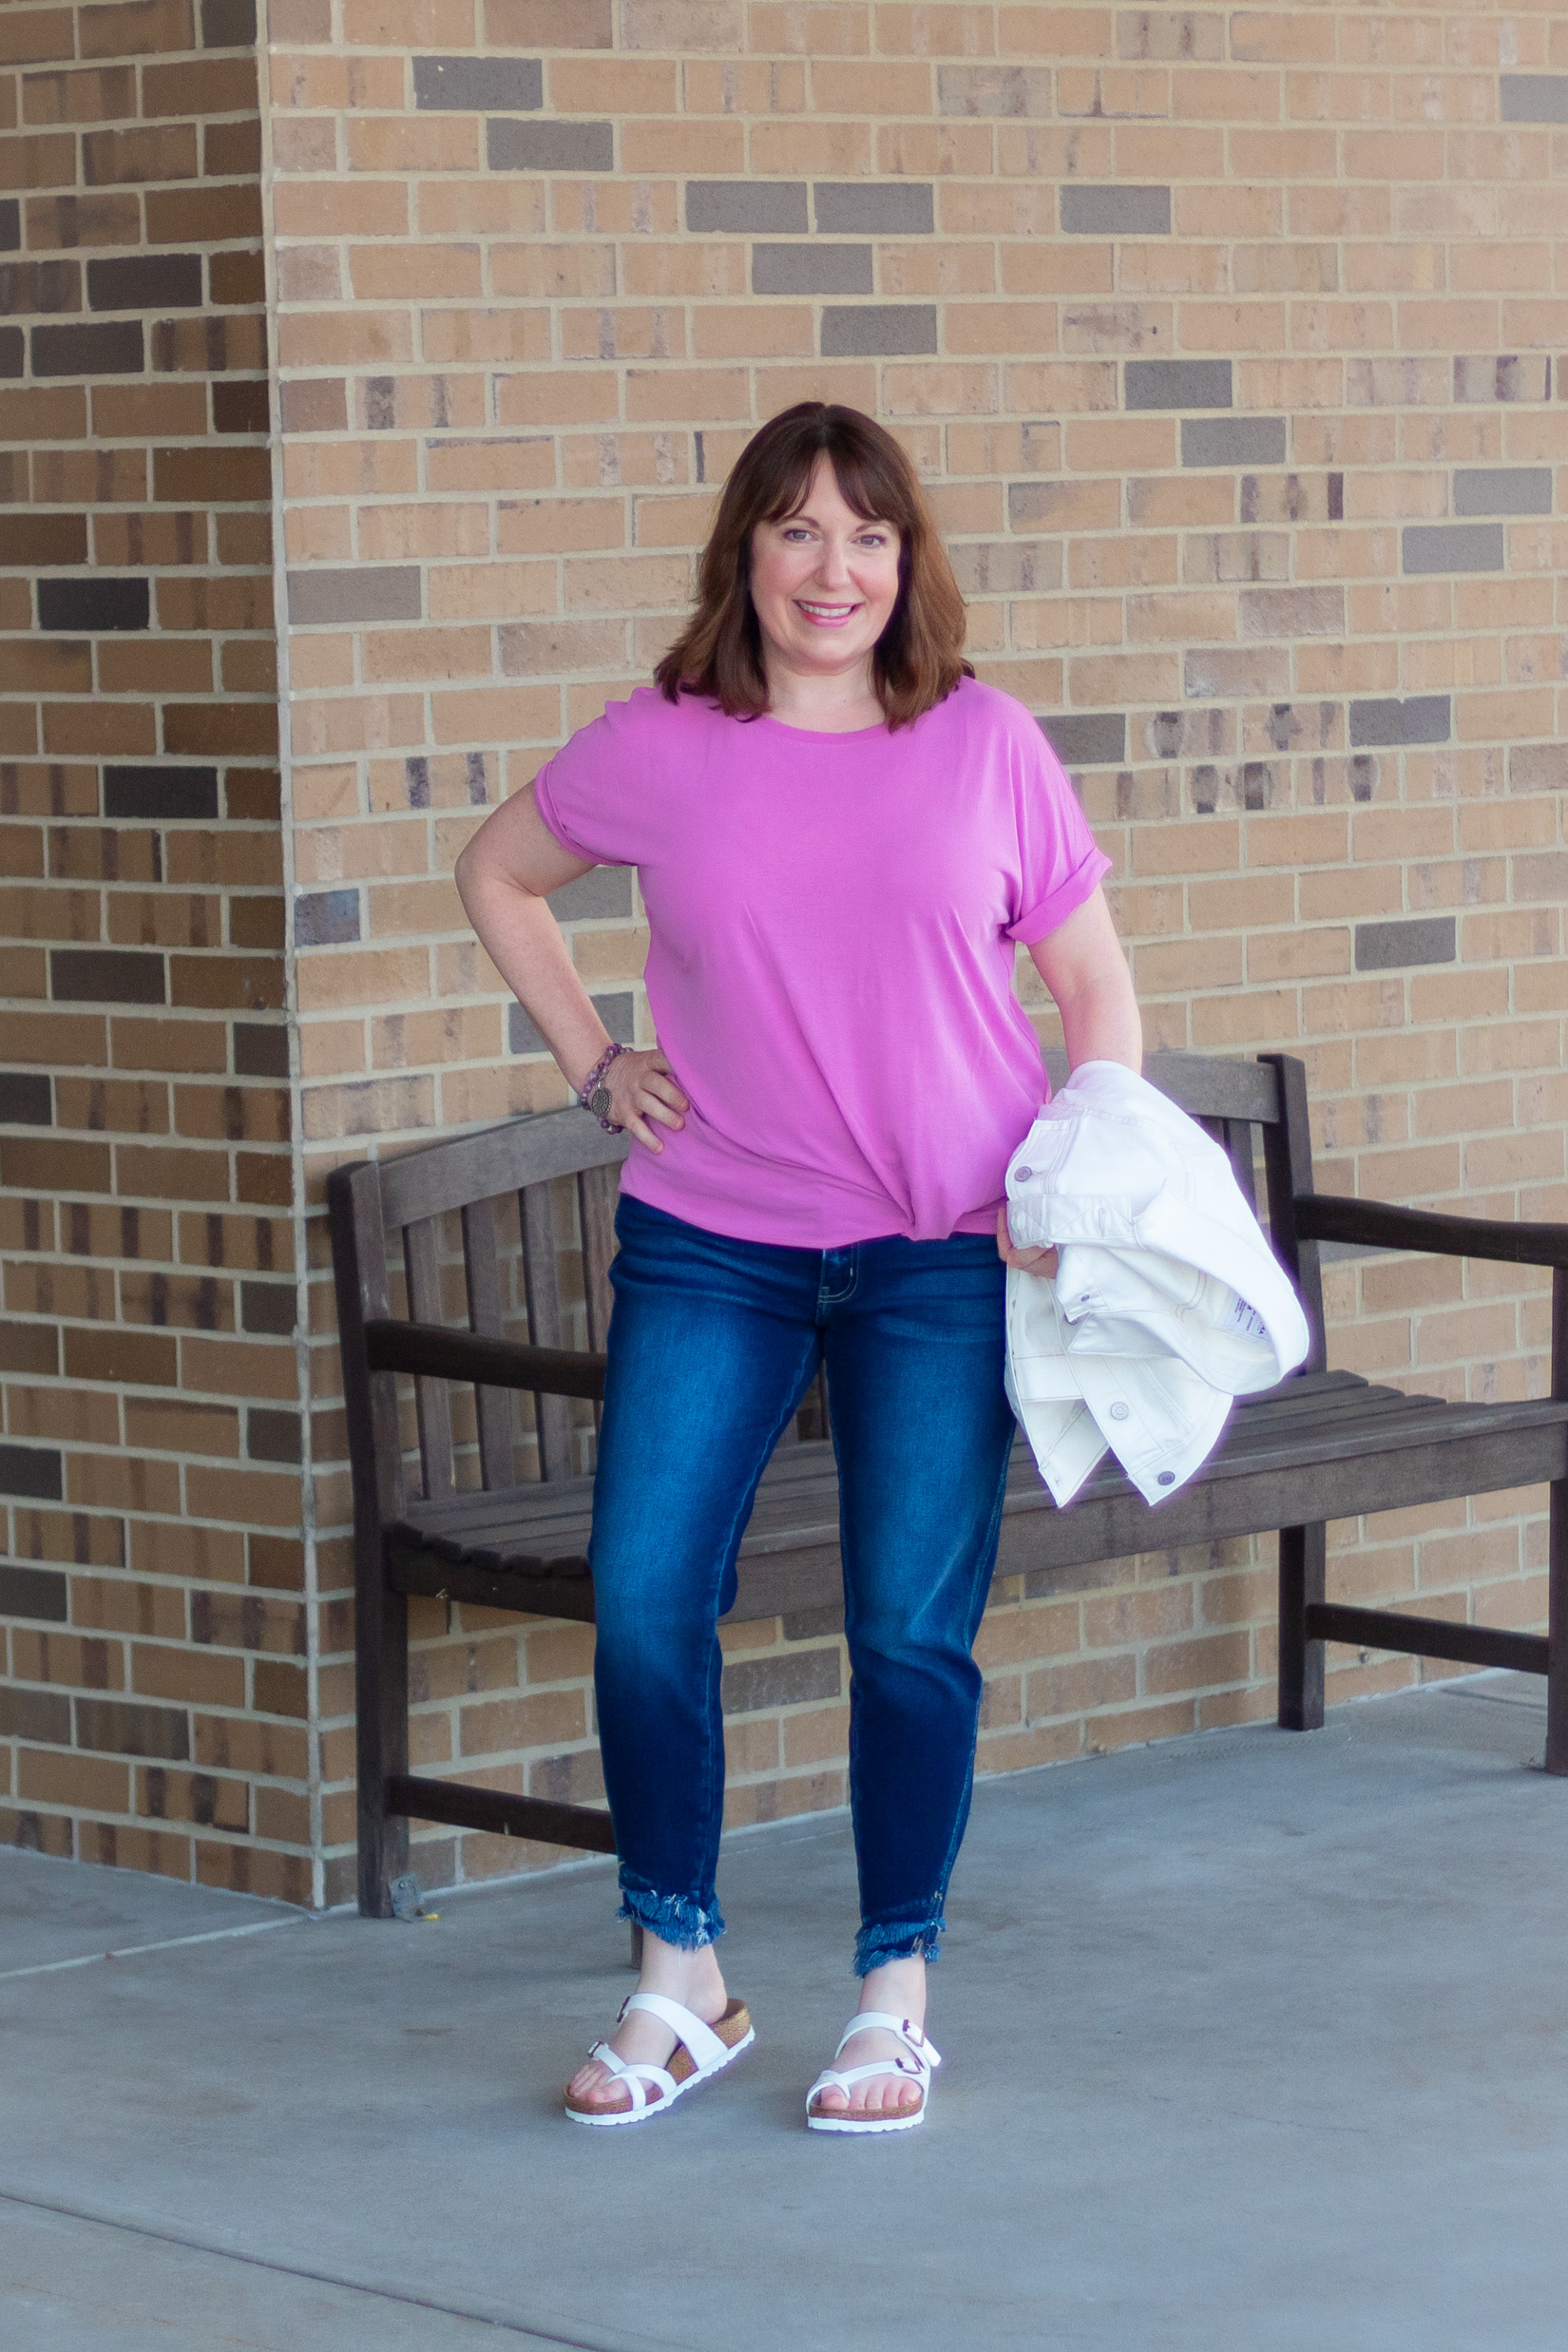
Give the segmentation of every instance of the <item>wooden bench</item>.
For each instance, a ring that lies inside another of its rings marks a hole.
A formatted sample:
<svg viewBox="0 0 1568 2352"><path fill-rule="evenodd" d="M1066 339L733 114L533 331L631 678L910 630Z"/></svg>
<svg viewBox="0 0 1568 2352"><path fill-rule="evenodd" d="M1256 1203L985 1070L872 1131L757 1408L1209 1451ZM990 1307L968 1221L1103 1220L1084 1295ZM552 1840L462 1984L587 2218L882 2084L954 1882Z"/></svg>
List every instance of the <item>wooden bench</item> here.
<svg viewBox="0 0 1568 2352"><path fill-rule="evenodd" d="M1068 1510L1055 1510L1021 1437L1013 1451L997 1574L1030 1576L1032 1592L1089 1562L1279 1530L1279 1723L1299 1731L1322 1724L1326 1640L1548 1676L1546 1769L1568 1772L1568 1226L1486 1222L1313 1195L1304 1067L1283 1054L1238 1061L1154 1054L1146 1074L1222 1142L1249 1198L1260 1134L1267 1219L1274 1249L1299 1288L1314 1340L1307 1365L1273 1390L1236 1407L1219 1447L1200 1474L1155 1511L1107 1459ZM571 1107L335 1172L328 1182L355 1517L359 1904L368 1915L389 1915L392 1884L407 1870L410 1817L606 1852L614 1844L603 1810L410 1774L408 1599L416 1594L588 1622L594 1616L587 1555L592 1488L568 1401L602 1397L615 1192L626 1144ZM1540 1401L1456 1405L1327 1369L1318 1253L1324 1241L1553 1268L1552 1395ZM1326 1521L1546 1482L1550 1490L1550 1638L1331 1602L1325 1594ZM836 1478L818 1397L774 1455L741 1549L734 1623L831 1605L841 1598ZM572 1178L583 1311L564 1296L557 1213ZM518 1482L509 1390L533 1393L538 1475ZM483 1483L458 1488L452 1384L473 1392L468 1447ZM397 1376L413 1376L418 1485L407 1476ZM406 1293L407 1316L392 1316L389 1254ZM586 1348L566 1346L572 1319L585 1325Z"/></svg>

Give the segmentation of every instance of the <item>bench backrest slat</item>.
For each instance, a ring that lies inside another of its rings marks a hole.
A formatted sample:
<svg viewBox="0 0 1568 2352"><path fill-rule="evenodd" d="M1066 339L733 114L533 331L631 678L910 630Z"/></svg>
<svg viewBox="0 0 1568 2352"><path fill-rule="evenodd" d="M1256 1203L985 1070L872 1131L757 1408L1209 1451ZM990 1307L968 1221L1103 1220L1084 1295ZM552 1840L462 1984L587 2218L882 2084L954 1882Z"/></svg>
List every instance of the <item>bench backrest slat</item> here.
<svg viewBox="0 0 1568 2352"><path fill-rule="evenodd" d="M422 1376L415 1380L415 1405L426 1500L433 1500L454 1492L453 1455L449 1383ZM445 1322L435 1219L428 1217L405 1226L403 1235L405 1266L411 1320L435 1324Z"/></svg>
<svg viewBox="0 0 1568 2352"><path fill-rule="evenodd" d="M568 1344L563 1309L551 1195L547 1180L528 1184L521 1194L525 1277L529 1337L534 1346L559 1349ZM566 1398L535 1394L536 1429L542 1477L548 1480L569 1476L573 1468L570 1410Z"/></svg>
<svg viewBox="0 0 1568 2352"><path fill-rule="evenodd" d="M421 1149L386 1164L382 1172L383 1199L389 1226L407 1224L458 1209L474 1198L493 1198L603 1164L619 1167L630 1148L625 1137L607 1134L583 1109L571 1107L515 1120Z"/></svg>
<svg viewBox="0 0 1568 2352"><path fill-rule="evenodd" d="M466 1204L461 1210L466 1282L470 1329L476 1333L493 1337L504 1336L499 1242L494 1201L488 1198ZM476 1409L483 1486L488 1490L513 1483L510 1394L491 1386L476 1386Z"/></svg>

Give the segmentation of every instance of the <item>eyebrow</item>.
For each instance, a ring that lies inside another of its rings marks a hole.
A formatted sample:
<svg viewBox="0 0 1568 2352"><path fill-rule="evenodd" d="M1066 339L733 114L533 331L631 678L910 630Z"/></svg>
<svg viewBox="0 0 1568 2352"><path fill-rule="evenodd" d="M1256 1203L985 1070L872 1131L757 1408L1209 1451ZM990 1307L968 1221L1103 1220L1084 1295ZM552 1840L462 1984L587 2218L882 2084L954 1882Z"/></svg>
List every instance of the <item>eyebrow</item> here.
<svg viewBox="0 0 1568 2352"><path fill-rule="evenodd" d="M777 526L782 527L790 524L802 523L820 528L821 523L806 509L799 509L776 519ZM857 518L859 527L891 529L896 527L889 518Z"/></svg>

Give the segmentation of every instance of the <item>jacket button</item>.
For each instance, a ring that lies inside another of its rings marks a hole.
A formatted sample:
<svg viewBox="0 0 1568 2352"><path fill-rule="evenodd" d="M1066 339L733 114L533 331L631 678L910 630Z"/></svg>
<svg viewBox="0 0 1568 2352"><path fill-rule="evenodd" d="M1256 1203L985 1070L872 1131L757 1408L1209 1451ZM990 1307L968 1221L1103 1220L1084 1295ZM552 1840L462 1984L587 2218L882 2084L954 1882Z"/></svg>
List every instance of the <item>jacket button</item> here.
<svg viewBox="0 0 1568 2352"><path fill-rule="evenodd" d="M1020 1182L1029 1181L1033 1175L1032 1167L1023 1166L1014 1171L1016 1179Z"/></svg>
<svg viewBox="0 0 1568 2352"><path fill-rule="evenodd" d="M1175 1472L1167 1471L1158 1474L1157 1482L1163 1487L1175 1483Z"/></svg>
<svg viewBox="0 0 1568 2352"><path fill-rule="evenodd" d="M1109 1410L1110 1418L1118 1422L1126 1421L1130 1415L1130 1408L1125 1403L1118 1402L1111 1405Z"/></svg>

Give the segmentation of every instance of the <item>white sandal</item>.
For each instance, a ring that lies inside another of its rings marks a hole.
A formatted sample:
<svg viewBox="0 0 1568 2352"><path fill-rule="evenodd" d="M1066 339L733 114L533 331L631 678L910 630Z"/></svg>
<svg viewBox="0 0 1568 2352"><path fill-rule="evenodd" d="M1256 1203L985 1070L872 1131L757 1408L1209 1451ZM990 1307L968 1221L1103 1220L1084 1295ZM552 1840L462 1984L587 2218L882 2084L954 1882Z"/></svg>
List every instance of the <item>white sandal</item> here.
<svg viewBox="0 0 1568 2352"><path fill-rule="evenodd" d="M564 2094L564 2111L570 2119L591 2126L613 2127L640 2123L664 2112L685 2092L717 2075L755 2039L746 2004L731 1998L721 2017L712 2027L676 2000L657 1994L635 1992L626 1998L618 2017L618 2025L633 2011L645 2011L657 2017L678 2036L678 2046L666 2066L623 2061L605 2040L595 2043L587 2054L627 2085L630 2105L613 2108L581 2104Z"/></svg>
<svg viewBox="0 0 1568 2352"><path fill-rule="evenodd" d="M941 2055L910 2020L884 2013L860 2013L851 2020L835 2051L835 2058L854 2036L876 2028L892 2034L909 2054L841 2070L832 2067L824 2069L807 2094L807 2121L809 2130L842 2134L884 2133L912 2129L925 2121L930 2075L942 2064ZM813 2103L827 2087L849 2091L866 2078L894 2073L916 2078L922 2091L919 2102L913 2109L857 2115L846 2112L814 2112Z"/></svg>

